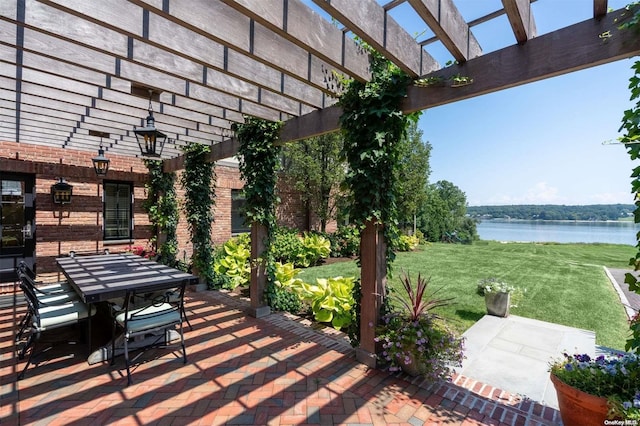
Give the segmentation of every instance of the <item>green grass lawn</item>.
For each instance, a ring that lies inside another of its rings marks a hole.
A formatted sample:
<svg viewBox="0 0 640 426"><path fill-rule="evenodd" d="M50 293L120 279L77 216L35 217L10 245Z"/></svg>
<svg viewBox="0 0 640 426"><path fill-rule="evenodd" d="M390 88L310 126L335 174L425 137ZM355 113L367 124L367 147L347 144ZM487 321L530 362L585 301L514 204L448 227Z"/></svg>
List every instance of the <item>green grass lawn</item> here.
<svg viewBox="0 0 640 426"><path fill-rule="evenodd" d="M403 271L409 273L414 282L418 273L431 277L430 287L434 290L441 287L437 297L454 297L453 304L438 311L460 332L466 330L486 313L484 299L475 293L478 280L489 277L497 277L515 286L526 288L526 296L519 306L511 309L512 314L554 323L595 331L597 344L623 349L629 330L625 314L618 297L602 267L629 269L628 260L637 253L633 246L601 244L505 243L481 241L472 245L430 244L410 253L399 253L393 265L393 276L388 282L395 288L399 288L399 277ZM305 269L298 277L310 283L316 279L337 276L359 276L359 270L354 260Z"/></svg>

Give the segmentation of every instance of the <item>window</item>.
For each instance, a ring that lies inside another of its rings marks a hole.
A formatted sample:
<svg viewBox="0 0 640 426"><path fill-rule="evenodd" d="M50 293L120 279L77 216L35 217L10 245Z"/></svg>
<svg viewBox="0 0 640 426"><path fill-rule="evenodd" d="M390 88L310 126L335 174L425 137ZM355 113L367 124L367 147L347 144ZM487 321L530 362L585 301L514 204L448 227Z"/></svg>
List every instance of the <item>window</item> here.
<svg viewBox="0 0 640 426"><path fill-rule="evenodd" d="M244 207L245 203L245 197L243 191L236 189L232 189L231 192L232 203L231 204L231 230L232 234L242 233L251 231L249 224L245 223L245 218L243 212Z"/></svg>
<svg viewBox="0 0 640 426"><path fill-rule="evenodd" d="M131 239L133 227L132 216L132 185L128 183L108 182L104 182L104 204L103 208L104 216L103 220L104 226L104 240Z"/></svg>

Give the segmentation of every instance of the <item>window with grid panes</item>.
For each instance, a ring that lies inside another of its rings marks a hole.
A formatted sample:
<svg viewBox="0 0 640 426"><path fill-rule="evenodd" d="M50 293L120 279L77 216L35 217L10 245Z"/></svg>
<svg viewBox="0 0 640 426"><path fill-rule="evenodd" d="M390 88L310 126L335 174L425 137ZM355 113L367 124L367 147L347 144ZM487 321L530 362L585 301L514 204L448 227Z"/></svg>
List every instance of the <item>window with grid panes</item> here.
<svg viewBox="0 0 640 426"><path fill-rule="evenodd" d="M103 208L104 220L104 240L132 239L132 185L129 183L115 182L104 182L104 204Z"/></svg>
<svg viewBox="0 0 640 426"><path fill-rule="evenodd" d="M243 191L236 189L231 190L232 201L231 210L231 214L232 234L242 233L250 231L250 225L246 223L245 218L243 213L243 209L246 201Z"/></svg>

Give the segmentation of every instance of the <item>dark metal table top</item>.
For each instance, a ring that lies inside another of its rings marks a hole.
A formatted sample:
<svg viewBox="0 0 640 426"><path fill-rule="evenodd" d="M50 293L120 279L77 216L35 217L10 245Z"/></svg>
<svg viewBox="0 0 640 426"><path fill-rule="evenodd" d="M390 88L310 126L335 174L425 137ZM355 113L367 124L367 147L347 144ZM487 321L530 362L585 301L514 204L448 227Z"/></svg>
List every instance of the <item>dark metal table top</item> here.
<svg viewBox="0 0 640 426"><path fill-rule="evenodd" d="M166 288L186 282L186 284L198 284L198 277L130 253L116 254L67 257L56 258L56 262L70 283L86 303L93 303L125 296L127 290L136 289L137 291L154 290L158 288Z"/></svg>

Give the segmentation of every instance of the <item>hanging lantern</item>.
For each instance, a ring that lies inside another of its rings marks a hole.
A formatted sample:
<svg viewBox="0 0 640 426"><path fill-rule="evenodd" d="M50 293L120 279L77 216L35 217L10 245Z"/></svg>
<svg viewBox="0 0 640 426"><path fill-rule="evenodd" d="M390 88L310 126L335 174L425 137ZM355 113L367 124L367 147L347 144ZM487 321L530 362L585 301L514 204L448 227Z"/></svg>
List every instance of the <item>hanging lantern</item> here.
<svg viewBox="0 0 640 426"><path fill-rule="evenodd" d="M105 176L109 168L110 160L104 156L104 151L101 145L98 151L98 156L92 159L93 165L97 176Z"/></svg>
<svg viewBox="0 0 640 426"><path fill-rule="evenodd" d="M73 186L65 182L64 178L59 178L59 181L55 184L51 186L51 192L54 204L67 204L71 202Z"/></svg>
<svg viewBox="0 0 640 426"><path fill-rule="evenodd" d="M141 128L136 128L134 125L134 132L143 157L160 157L166 140L166 135L155 128L155 120L153 116L152 103L152 97L153 91L149 89L149 103L148 112L149 114L146 119L146 126Z"/></svg>

